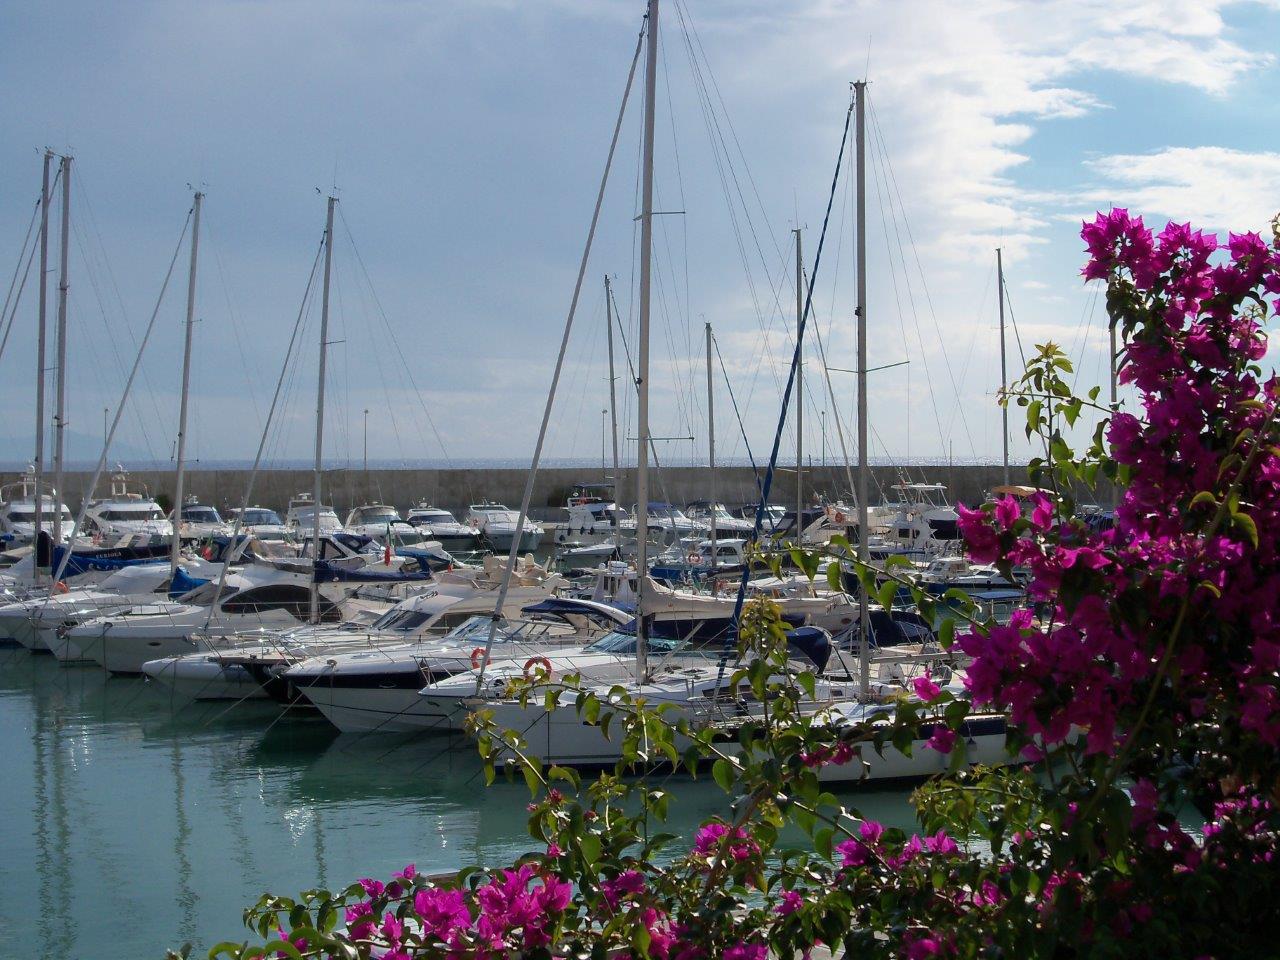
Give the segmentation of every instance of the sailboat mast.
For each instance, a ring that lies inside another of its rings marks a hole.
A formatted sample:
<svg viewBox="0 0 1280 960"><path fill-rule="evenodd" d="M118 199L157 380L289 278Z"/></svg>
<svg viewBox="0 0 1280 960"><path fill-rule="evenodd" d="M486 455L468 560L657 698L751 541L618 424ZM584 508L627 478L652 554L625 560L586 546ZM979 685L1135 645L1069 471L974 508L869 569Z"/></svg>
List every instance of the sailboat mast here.
<svg viewBox="0 0 1280 960"><path fill-rule="evenodd" d="M711 499L710 522L711 548L711 574L714 579L717 564L718 548L717 509L718 499L717 476L715 457L714 408L714 396L712 366L712 328L709 321L705 323L706 344L707 414L708 452Z"/></svg>
<svg viewBox="0 0 1280 960"><path fill-rule="evenodd" d="M858 559L864 565L869 563L869 489L867 379L866 217L865 182L865 102L866 80L854 83L856 114L856 201L857 335L858 485L858 522L859 526ZM870 694L869 607L866 587L859 592L859 657L861 694L864 698Z"/></svg>
<svg viewBox="0 0 1280 960"><path fill-rule="evenodd" d="M314 472L313 479L313 570L320 560L323 437L327 350L334 211L337 199L330 195L327 204L327 216L325 234L325 257L322 294L319 352ZM318 584L313 573L310 589L310 621L317 622L319 618L319 597Z"/></svg>
<svg viewBox="0 0 1280 960"><path fill-rule="evenodd" d="M65 425L67 305L69 285L68 263L69 255L69 217L72 157L64 156L61 161L62 193L60 265L58 313L56 338L57 370L54 465L55 473L55 491L53 537L53 543L61 543L62 525L61 519L64 491L64 439Z"/></svg>
<svg viewBox="0 0 1280 960"><path fill-rule="evenodd" d="M43 515L43 486L45 435L45 387L48 245L50 190L50 168L54 153L47 149L44 153L42 187L40 245L40 274L38 304L37 360L36 379L36 417L34 475L34 510L33 545L38 539L42 529ZM39 564L35 568L35 581L39 583Z"/></svg>
<svg viewBox="0 0 1280 960"><path fill-rule="evenodd" d="M621 484L616 401L616 383L614 349L611 281L607 274L604 279L605 287L608 355L609 367L609 401L612 436L613 480L615 487L615 500L619 497Z"/></svg>
<svg viewBox="0 0 1280 960"><path fill-rule="evenodd" d="M803 495L803 413L804 403L803 380L803 344L797 342L796 398L796 513L794 537L798 545L801 537L804 500ZM803 293L803 273L801 235L801 231L798 227L792 231L795 236L795 279L797 338L799 342L803 323L804 300Z"/></svg>
<svg viewBox="0 0 1280 960"><path fill-rule="evenodd" d="M1006 352L1005 305L1004 296L1004 285L1001 248L997 248L997 270L1000 334L1002 419L1003 461L1003 482L1006 486L1010 484L1009 446L1008 408L1003 402L1008 383Z"/></svg>
<svg viewBox="0 0 1280 960"><path fill-rule="evenodd" d="M184 349L182 371L179 419L176 449L176 468L173 522L173 534L171 548L171 577L175 575L181 558L181 540L180 531L184 499L185 465L190 369L193 334L200 218L203 194L197 190L194 194L192 231L187 298Z"/></svg>
<svg viewBox="0 0 1280 960"><path fill-rule="evenodd" d="M638 352L637 457L636 493L637 569L638 574L636 667L638 684L643 682L647 674L647 653L648 623L646 614L648 567L647 561L648 533L648 469L650 434L649 421L649 344L653 199L654 141L659 10L658 0L649 0L647 19L646 77L643 135L642 184Z"/></svg>

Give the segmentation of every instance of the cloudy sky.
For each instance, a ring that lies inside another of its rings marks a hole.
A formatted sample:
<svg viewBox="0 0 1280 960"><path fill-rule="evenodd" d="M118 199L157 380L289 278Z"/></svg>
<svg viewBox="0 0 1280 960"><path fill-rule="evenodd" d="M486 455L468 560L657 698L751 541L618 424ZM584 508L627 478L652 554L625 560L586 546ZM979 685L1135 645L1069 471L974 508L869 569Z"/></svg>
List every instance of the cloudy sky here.
<svg viewBox="0 0 1280 960"><path fill-rule="evenodd" d="M68 411L73 431L100 436L103 407L114 406L190 206L190 184L205 189L190 436L200 460L252 458L300 307L306 316L267 453L274 462L311 455L319 300L302 301L323 227L325 194L338 191L326 452L338 462L362 458L366 409L371 460L521 459L531 453L602 166L645 5L641 0L81 3L58 1L0 6L0 270L13 271L38 191L42 148L74 153ZM792 229L800 226L811 270L853 78L870 77L868 216L871 364L910 363L871 374L873 457L987 459L1000 456L995 247L1003 247L1011 311L1023 349L1052 338L1079 360L1081 387L1106 379L1105 322L1099 298L1079 281L1079 219L1113 203L1218 229L1263 229L1280 206L1280 154L1271 149L1280 115L1274 50L1280 10L1269 2L906 2L663 0L658 116L656 268L652 426L664 452L670 462L705 456L703 321L711 321L751 448L761 458L772 436L794 321ZM630 103L572 339L547 454L598 459L607 393L603 276L610 273L630 346L636 328L636 214L640 100ZM176 426L186 252L182 253L120 435L122 451L167 460ZM852 195L843 170L813 300L830 367L854 366ZM6 435L29 445L35 363L33 275L0 363ZM832 371L831 397L816 358L806 365L806 444L814 458L839 456L837 418L850 425L854 378ZM716 418L722 456L747 455L718 361ZM634 401L619 387L624 436L634 436ZM1018 343L1010 329L1010 370L1020 367ZM1014 455L1027 456L1015 426Z"/></svg>

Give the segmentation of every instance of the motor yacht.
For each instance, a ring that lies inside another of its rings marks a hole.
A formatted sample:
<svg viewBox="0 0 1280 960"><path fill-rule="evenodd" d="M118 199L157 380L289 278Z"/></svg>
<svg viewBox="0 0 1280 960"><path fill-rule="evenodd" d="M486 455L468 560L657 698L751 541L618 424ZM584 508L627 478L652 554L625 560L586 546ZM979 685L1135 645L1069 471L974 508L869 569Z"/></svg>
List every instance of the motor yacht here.
<svg viewBox="0 0 1280 960"><path fill-rule="evenodd" d="M291 539L288 528L281 517L273 510L259 506L244 508L236 508L227 510L228 519L233 525L239 517L242 531L250 534L263 542L279 542Z"/></svg>
<svg viewBox="0 0 1280 960"><path fill-rule="evenodd" d="M50 646L48 630L54 630L64 622L68 616L93 612L103 612L154 598L154 594L169 581L170 568L167 561L157 559L149 563L123 567L104 578L100 584L73 588L62 592L42 591L35 595L0 606L0 635L34 652L52 651L62 659L69 659L68 655L60 652L61 644Z"/></svg>
<svg viewBox="0 0 1280 960"><path fill-rule="evenodd" d="M428 585L373 618L349 610L342 623L294 628L284 631L257 628L221 638L217 645L206 644L194 655L159 659L144 665L144 673L172 687L184 697L204 699L239 699L251 693L256 697L273 697L288 704L298 701L298 694L283 677L285 670L312 657L350 650L357 651L383 647L399 647L444 634L479 613L492 614L504 564L490 556L483 567L456 566L438 573ZM562 578L525 559L520 561L513 575L506 608L514 616L522 605L545 598L567 584Z"/></svg>
<svg viewBox="0 0 1280 960"><path fill-rule="evenodd" d="M395 647L386 646L331 656L321 655L295 665L283 674L290 684L342 732L417 732L440 716L418 693L425 683L457 674L477 666L484 658L491 634L490 661L523 660L561 648L576 647L629 619L626 613L601 605L575 600L568 615L551 616L527 613L536 606L526 597L514 602L508 594L507 616L495 622L491 605L485 613L477 613L446 634Z"/></svg>
<svg viewBox="0 0 1280 960"><path fill-rule="evenodd" d="M289 502L285 520L285 525L291 537L296 540L314 536L316 517L316 503L309 493L300 493ZM338 517L332 507L321 505L319 509L320 532L322 536L327 534L340 533L343 529Z"/></svg>
<svg viewBox="0 0 1280 960"><path fill-rule="evenodd" d="M366 536L384 545L389 542L391 546L411 546L422 542L424 538L421 532L415 527L403 520L395 508L384 504L370 504L357 507L350 512L344 525L344 530L350 534Z"/></svg>
<svg viewBox="0 0 1280 960"><path fill-rule="evenodd" d="M690 519L704 524L709 532L714 515L717 538L736 538L751 535L754 530L754 517L750 520L732 516L723 503L700 500L688 503L684 512Z"/></svg>
<svg viewBox="0 0 1280 960"><path fill-rule="evenodd" d="M205 541L215 537L229 537L233 529L220 515L216 508L200 504L196 497L188 497L181 510L178 528L178 533L182 540L187 543Z"/></svg>
<svg viewBox="0 0 1280 960"><path fill-rule="evenodd" d="M192 652L236 634L259 628L285 629L308 623L312 599L309 579L268 566L253 564L236 574L228 575L219 596L219 582L213 581L184 596L178 607L136 607L112 616L100 617L78 625L65 632L68 641L80 650L80 656L98 663L112 674L141 674L144 663L155 659ZM347 589L321 584L318 612L321 621L337 622L345 618L345 605L374 602L350 598Z"/></svg>
<svg viewBox="0 0 1280 960"><path fill-rule="evenodd" d="M519 513L502 504L487 501L470 505L468 512L468 523L481 534L492 549L503 552L511 548L519 520ZM521 533L519 548L521 552L537 550L543 535L542 527L526 517Z"/></svg>
<svg viewBox="0 0 1280 960"><path fill-rule="evenodd" d="M465 553L475 551L479 545L480 534L475 528L460 522L448 511L423 501L408 511L406 517L406 522L421 532L426 539L438 541L444 549L452 553L460 552Z"/></svg>
<svg viewBox="0 0 1280 960"><path fill-rule="evenodd" d="M16 481L0 486L0 539L16 546L31 544L35 538L35 475L29 472ZM51 535L59 531L63 541L70 539L74 528L74 522L68 508L63 504L60 524L55 521L56 492L46 484L41 495L41 530Z"/></svg>
<svg viewBox="0 0 1280 960"><path fill-rule="evenodd" d="M161 507L150 495L145 485L130 478L122 468L110 477L109 495L91 500L86 509L86 532L110 545L126 537L137 543L139 538L155 540L172 538L174 532L172 524Z"/></svg>

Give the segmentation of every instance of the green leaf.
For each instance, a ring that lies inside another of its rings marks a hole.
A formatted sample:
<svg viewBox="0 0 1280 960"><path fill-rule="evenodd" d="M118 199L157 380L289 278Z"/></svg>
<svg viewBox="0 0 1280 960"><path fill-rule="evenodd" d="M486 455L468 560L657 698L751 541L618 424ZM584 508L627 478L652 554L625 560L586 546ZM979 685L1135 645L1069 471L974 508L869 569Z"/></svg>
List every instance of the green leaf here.
<svg viewBox="0 0 1280 960"><path fill-rule="evenodd" d="M1256 550L1259 545L1259 535L1255 521L1248 514L1242 513L1233 514L1231 522L1233 527L1240 529L1251 544Z"/></svg>

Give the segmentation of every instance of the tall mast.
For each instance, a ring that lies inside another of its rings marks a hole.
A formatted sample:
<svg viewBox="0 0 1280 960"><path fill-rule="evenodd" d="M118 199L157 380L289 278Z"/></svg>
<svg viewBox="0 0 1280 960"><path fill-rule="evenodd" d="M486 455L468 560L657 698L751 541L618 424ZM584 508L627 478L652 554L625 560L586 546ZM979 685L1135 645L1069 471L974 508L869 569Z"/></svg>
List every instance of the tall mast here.
<svg viewBox="0 0 1280 960"><path fill-rule="evenodd" d="M1112 417L1118 409L1118 355L1117 332L1116 324L1112 322L1109 328L1109 394ZM1118 507L1120 492L1118 484L1113 480L1111 503L1113 511Z"/></svg>
<svg viewBox="0 0 1280 960"><path fill-rule="evenodd" d="M712 353L713 347L711 322L705 322L706 346L707 412L708 457L711 497L710 526L711 544L711 574L714 582L718 553L717 507L718 501L717 476L715 457L714 408L714 396L712 366Z"/></svg>
<svg viewBox="0 0 1280 960"><path fill-rule="evenodd" d="M64 487L64 439L65 425L67 304L69 285L68 265L69 251L69 218L72 157L64 156L61 161L62 192L60 266L57 332L57 370L54 465L55 473L55 492L53 538L54 543L61 543Z"/></svg>
<svg viewBox="0 0 1280 960"><path fill-rule="evenodd" d="M863 566L869 563L868 455L867 364L867 335L865 157L865 102L866 80L855 82L856 128L856 202L857 328L858 484L858 520L859 528L858 559ZM867 591L864 586L859 592L860 684L862 697L868 696L870 683L869 612Z"/></svg>
<svg viewBox="0 0 1280 960"><path fill-rule="evenodd" d="M609 404L611 419L614 495L616 502L621 495L621 481L616 404L616 384L613 331L611 281L606 273L604 280L605 287L608 356L609 364Z"/></svg>
<svg viewBox="0 0 1280 960"><path fill-rule="evenodd" d="M803 380L803 347L799 340L803 324L804 299L803 294L803 273L801 239L801 231L798 227L792 231L795 236L795 280L797 337L796 414L796 514L794 536L796 544L800 542L804 501L803 494L803 412L804 403Z"/></svg>
<svg viewBox="0 0 1280 960"><path fill-rule="evenodd" d="M1004 402L1004 392L1007 388L1008 383L1006 355L1005 312L1002 249L997 247L997 271L998 275L1000 336L1002 424L1003 458L1003 482L1006 486L1010 484L1008 409Z"/></svg>
<svg viewBox="0 0 1280 960"><path fill-rule="evenodd" d="M173 534L171 548L171 577L175 575L180 561L181 542L180 531L184 498L185 466L185 450L187 430L188 402L191 356L193 336L199 229L203 194L197 190L194 195L192 232L188 284L178 432L177 436Z"/></svg>
<svg viewBox="0 0 1280 960"><path fill-rule="evenodd" d="M50 190L50 167L54 154L49 149L44 153L42 188L40 246L40 275L38 305L37 361L36 380L36 417L34 475L34 524L33 547L42 529L43 505L43 484L45 437L45 391L48 241ZM39 564L35 568L35 580L39 581Z"/></svg>
<svg viewBox="0 0 1280 960"><path fill-rule="evenodd" d="M649 0L647 19L646 77L643 135L641 235L640 253L641 259L639 302L637 440L637 474L636 478L637 512L636 518L638 587L637 592L637 642L636 667L638 683L643 683L647 673L647 643L648 627L645 612L647 598L648 494L649 425L648 413L649 391L649 345L653 196L654 141L657 57L659 37L659 0Z"/></svg>
<svg viewBox="0 0 1280 960"><path fill-rule="evenodd" d="M313 499L313 570L320 558L323 436L327 349L327 333L328 329L334 210L337 201L335 197L329 196L327 206L327 216L325 234L325 257L323 281L319 352ZM319 620L319 597L318 584L313 572L310 599L310 618L313 623Z"/></svg>

